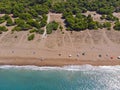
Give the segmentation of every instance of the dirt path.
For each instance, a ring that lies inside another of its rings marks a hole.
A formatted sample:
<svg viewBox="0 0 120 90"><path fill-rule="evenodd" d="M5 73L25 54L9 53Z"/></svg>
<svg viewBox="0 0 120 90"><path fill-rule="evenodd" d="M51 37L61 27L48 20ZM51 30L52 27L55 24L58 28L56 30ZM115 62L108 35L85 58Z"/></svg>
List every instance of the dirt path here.
<svg viewBox="0 0 120 90"><path fill-rule="evenodd" d="M47 34L47 30L45 25L44 30L44 32L42 36L42 38L45 38ZM48 12L47 17L48 17L47 20L47 25L50 21L50 14Z"/></svg>
<svg viewBox="0 0 120 90"><path fill-rule="evenodd" d="M46 39L45 39L47 36L47 30L45 25L44 29L44 33L43 34L40 42L39 45L40 48L44 48L45 46ZM48 16L47 21L47 25L50 21L50 13L48 13L47 16Z"/></svg>

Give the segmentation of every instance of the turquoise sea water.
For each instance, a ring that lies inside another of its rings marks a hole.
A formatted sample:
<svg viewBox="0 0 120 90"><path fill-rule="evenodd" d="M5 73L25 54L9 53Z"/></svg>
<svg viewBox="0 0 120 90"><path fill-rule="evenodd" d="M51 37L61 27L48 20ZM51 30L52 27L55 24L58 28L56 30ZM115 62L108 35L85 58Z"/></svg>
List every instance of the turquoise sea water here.
<svg viewBox="0 0 120 90"><path fill-rule="evenodd" d="M60 68L61 67L45 67L27 66L0 66L0 90L120 90L120 66L102 66L96 67L88 65L83 65L85 66L68 66Z"/></svg>

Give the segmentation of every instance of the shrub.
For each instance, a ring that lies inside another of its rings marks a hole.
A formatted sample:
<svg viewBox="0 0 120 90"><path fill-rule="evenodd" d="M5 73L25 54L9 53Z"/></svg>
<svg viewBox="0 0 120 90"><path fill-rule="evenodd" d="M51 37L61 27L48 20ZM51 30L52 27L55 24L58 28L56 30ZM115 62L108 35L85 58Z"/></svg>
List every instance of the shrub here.
<svg viewBox="0 0 120 90"><path fill-rule="evenodd" d="M47 29L47 34L51 34L52 33L52 29Z"/></svg>
<svg viewBox="0 0 120 90"><path fill-rule="evenodd" d="M5 20L9 19L11 17L7 14L6 14L3 16Z"/></svg>
<svg viewBox="0 0 120 90"><path fill-rule="evenodd" d="M2 31L0 31L0 34L2 34Z"/></svg>
<svg viewBox="0 0 120 90"><path fill-rule="evenodd" d="M26 24L24 20L20 19L15 19L15 24L17 24L17 27L20 27L22 31L23 30L28 30L32 28L29 24Z"/></svg>
<svg viewBox="0 0 120 90"><path fill-rule="evenodd" d="M110 14L106 16L106 20L113 21L117 21L119 19L111 14Z"/></svg>
<svg viewBox="0 0 120 90"><path fill-rule="evenodd" d="M11 18L8 18L7 21L6 25L8 26L12 26L13 24L13 22Z"/></svg>
<svg viewBox="0 0 120 90"><path fill-rule="evenodd" d="M111 23L109 22L105 22L103 25L104 28L108 28L111 27Z"/></svg>
<svg viewBox="0 0 120 90"><path fill-rule="evenodd" d="M0 31L7 31L8 29L4 26L0 26Z"/></svg>
<svg viewBox="0 0 120 90"><path fill-rule="evenodd" d="M59 29L62 31L63 29L64 28L60 25Z"/></svg>
<svg viewBox="0 0 120 90"><path fill-rule="evenodd" d="M45 19L42 19L40 23L40 27L44 27L47 23Z"/></svg>
<svg viewBox="0 0 120 90"><path fill-rule="evenodd" d="M112 8L105 7L107 8L101 8L97 10L97 13L102 14L110 14L115 10Z"/></svg>
<svg viewBox="0 0 120 90"><path fill-rule="evenodd" d="M108 26L107 30L111 30L110 26L109 28Z"/></svg>
<svg viewBox="0 0 120 90"><path fill-rule="evenodd" d="M27 20L32 19L32 15L28 13L23 13L19 15L19 18L24 19L22 20Z"/></svg>
<svg viewBox="0 0 120 90"><path fill-rule="evenodd" d="M19 25L13 28L12 31L17 31L28 30L32 28L31 26L27 24L24 24L20 26Z"/></svg>
<svg viewBox="0 0 120 90"><path fill-rule="evenodd" d="M33 33L38 31L35 29L33 29L29 31L29 33Z"/></svg>
<svg viewBox="0 0 120 90"><path fill-rule="evenodd" d="M106 17L107 16L103 15L99 18L102 20L106 18Z"/></svg>
<svg viewBox="0 0 120 90"><path fill-rule="evenodd" d="M97 31L98 27L98 22L94 21L90 22L88 25L88 29L96 29Z"/></svg>
<svg viewBox="0 0 120 90"><path fill-rule="evenodd" d="M21 31L22 30L21 27L17 26L13 28L12 31Z"/></svg>
<svg viewBox="0 0 120 90"><path fill-rule="evenodd" d="M120 22L116 22L114 27L112 27L116 30L120 31Z"/></svg>
<svg viewBox="0 0 120 90"><path fill-rule="evenodd" d="M47 22L47 16L46 15L42 15L42 18L40 23L40 27L42 27L46 26Z"/></svg>
<svg viewBox="0 0 120 90"><path fill-rule="evenodd" d="M40 26L39 22L38 22L34 20L31 19L27 21L27 25L28 24L34 27L39 28L40 28Z"/></svg>
<svg viewBox="0 0 120 90"><path fill-rule="evenodd" d="M60 25L56 22L54 21L50 23L49 23L46 28L47 28L47 34L51 34L52 32L52 30L57 30L58 29L58 25Z"/></svg>
<svg viewBox="0 0 120 90"><path fill-rule="evenodd" d="M26 23L25 22L25 21L21 19L15 19L15 24L19 25L17 26L21 26Z"/></svg>
<svg viewBox="0 0 120 90"><path fill-rule="evenodd" d="M38 28L37 33L42 34L44 33L44 30L43 29L39 29Z"/></svg>
<svg viewBox="0 0 120 90"><path fill-rule="evenodd" d="M22 30L28 30L33 28L28 24L22 24L24 25L20 26Z"/></svg>
<svg viewBox="0 0 120 90"><path fill-rule="evenodd" d="M57 30L59 25L57 22L54 21L52 22L51 23L53 27L53 30Z"/></svg>
<svg viewBox="0 0 120 90"><path fill-rule="evenodd" d="M20 13L16 10L13 10L13 17L18 17Z"/></svg>
<svg viewBox="0 0 120 90"><path fill-rule="evenodd" d="M33 34L32 34L28 36L28 41L30 41L34 39L35 35Z"/></svg>
<svg viewBox="0 0 120 90"><path fill-rule="evenodd" d="M3 17L0 17L0 24L6 21L5 20Z"/></svg>

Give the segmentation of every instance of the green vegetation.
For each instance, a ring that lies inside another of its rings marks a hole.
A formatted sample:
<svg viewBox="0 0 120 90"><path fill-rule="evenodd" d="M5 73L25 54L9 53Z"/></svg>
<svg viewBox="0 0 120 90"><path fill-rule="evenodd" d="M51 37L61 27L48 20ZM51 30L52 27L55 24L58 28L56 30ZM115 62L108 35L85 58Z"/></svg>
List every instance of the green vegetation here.
<svg viewBox="0 0 120 90"><path fill-rule="evenodd" d="M15 19L15 24L16 24L18 25L14 28L12 29L17 31L24 30L28 30L32 28L32 26L31 26L24 21L25 20L19 19Z"/></svg>
<svg viewBox="0 0 120 90"><path fill-rule="evenodd" d="M40 23L40 27L42 27L46 26L47 22L47 17L44 13L44 15L42 15L42 18Z"/></svg>
<svg viewBox="0 0 120 90"><path fill-rule="evenodd" d="M120 22L116 22L114 27L112 27L116 30L120 31Z"/></svg>
<svg viewBox="0 0 120 90"><path fill-rule="evenodd" d="M16 26L16 27L13 28L12 31L21 31L22 30L21 27Z"/></svg>
<svg viewBox="0 0 120 90"><path fill-rule="evenodd" d="M54 22L49 23L46 28L47 28L47 34L51 34L52 32L52 30L57 30L59 25L57 22L53 21Z"/></svg>
<svg viewBox="0 0 120 90"><path fill-rule="evenodd" d="M23 31L30 30L30 34L34 32L42 34L45 31L41 29L46 26L48 35L49 34L53 32L51 31L58 29L59 24L55 22L55 21L48 24L47 23L47 15L49 12L62 13L63 17L61 18L65 19L65 23L67 30L74 31L72 30L79 31L88 29L91 30L96 30L100 28L105 28L110 29L111 27L111 23L109 22L118 22L116 23L115 24L114 29L117 30L119 29L119 22L118 24L119 19L117 17L113 16L113 12L120 12L120 0L73 0L75 1L71 0L1 0L0 3L0 14L5 14L4 16L0 17L0 24L4 23L5 21L7 26L11 26L15 25L16 27L12 30L15 31ZM101 18L101 20L107 20L103 24L98 21L94 21L93 17L90 15L84 15L82 14L88 11L94 11L97 13L102 15ZM59 28L62 32L63 27L60 26ZM16 18L14 22L14 19L12 22L12 18Z"/></svg>
<svg viewBox="0 0 120 90"><path fill-rule="evenodd" d="M8 18L7 21L6 25L8 26L12 26L14 24L11 18Z"/></svg>
<svg viewBox="0 0 120 90"><path fill-rule="evenodd" d="M72 30L79 31L89 29L96 29L101 28L105 28L107 27L103 25L99 22L93 20L93 17L89 16L91 15L85 16L81 13L85 13L87 11L95 11L97 13L102 15L101 19L105 19L109 21L118 21L118 18L114 16L113 17L113 12L120 12L120 6L119 8L120 1L118 0L101 0L103 1L99 0L74 0L74 3L73 0L67 0L67 2L57 3L54 4L52 10L52 12L61 13L63 13L63 17L65 20L66 25L67 29L68 30Z"/></svg>
<svg viewBox="0 0 120 90"><path fill-rule="evenodd" d="M0 26L0 34L2 34L2 32L6 32L8 29L4 26Z"/></svg>
<svg viewBox="0 0 120 90"><path fill-rule="evenodd" d="M28 13L21 13L19 16L20 19L27 20L32 19L32 15Z"/></svg>
<svg viewBox="0 0 120 90"><path fill-rule="evenodd" d="M4 17L0 17L0 24L4 22L5 22L5 21Z"/></svg>
<svg viewBox="0 0 120 90"><path fill-rule="evenodd" d="M27 24L24 24L20 26L19 25L13 28L12 30L15 31L24 31L28 30L32 28L31 26Z"/></svg>
<svg viewBox="0 0 120 90"><path fill-rule="evenodd" d="M28 41L30 41L34 39L35 35L33 34L32 34L28 36Z"/></svg>
<svg viewBox="0 0 120 90"><path fill-rule="evenodd" d="M59 28L62 32L63 28L60 24Z"/></svg>
<svg viewBox="0 0 120 90"><path fill-rule="evenodd" d="M113 21L117 21L118 19L118 18L114 16L111 14L106 16L106 20Z"/></svg>
<svg viewBox="0 0 120 90"><path fill-rule="evenodd" d="M28 32L33 33L37 31L36 29L33 29Z"/></svg>
<svg viewBox="0 0 120 90"><path fill-rule="evenodd" d="M42 29L32 29L28 32L33 33L43 34L44 32L44 30Z"/></svg>
<svg viewBox="0 0 120 90"><path fill-rule="evenodd" d="M109 21L117 21L119 19L111 14L107 14L109 15L103 15L99 18L103 19L101 20L105 19Z"/></svg>
<svg viewBox="0 0 120 90"><path fill-rule="evenodd" d="M51 7L51 0L50 1L48 0L16 0L18 1L14 0L4 0L0 1L0 14L5 14L5 16L1 17L0 18L0 24L6 21L6 25L9 26L17 25L15 26L17 27L13 28L13 31L20 31L32 29L32 28L39 29L45 26L46 26L47 22L45 21L47 21L47 17L46 15L49 11ZM14 23L9 15L11 15L9 14L13 15L13 18L18 18L16 19L15 19ZM39 31L40 33L41 30L36 31L38 30L35 31L37 32Z"/></svg>
<svg viewBox="0 0 120 90"><path fill-rule="evenodd" d="M111 23L109 22L105 22L103 25L104 28L110 28L111 27Z"/></svg>
<svg viewBox="0 0 120 90"><path fill-rule="evenodd" d="M37 29L36 33L43 34L44 32L44 30L42 29Z"/></svg>
<svg viewBox="0 0 120 90"><path fill-rule="evenodd" d="M73 30L77 31L89 29L97 29L101 27L99 26L101 26L99 22L95 21L93 21L93 17L92 19L91 15L86 16L81 14L77 14L76 17L73 17L73 15L69 15L65 17L66 21L66 25L68 28L68 30Z"/></svg>
<svg viewBox="0 0 120 90"><path fill-rule="evenodd" d="M32 19L31 19L27 21L27 24L31 25L31 26L39 29L40 27L40 26L39 22L36 21Z"/></svg>
<svg viewBox="0 0 120 90"><path fill-rule="evenodd" d="M25 21L21 19L15 19L15 24L19 26L23 26L21 25L25 24Z"/></svg>

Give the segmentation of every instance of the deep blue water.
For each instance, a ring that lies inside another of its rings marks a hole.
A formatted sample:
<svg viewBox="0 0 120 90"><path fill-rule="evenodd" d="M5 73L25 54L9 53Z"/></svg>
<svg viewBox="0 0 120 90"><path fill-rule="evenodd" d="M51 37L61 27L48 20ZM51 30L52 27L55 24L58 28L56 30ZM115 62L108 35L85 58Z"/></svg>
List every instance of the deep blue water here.
<svg viewBox="0 0 120 90"><path fill-rule="evenodd" d="M0 90L120 90L120 66L112 66L106 67L108 66L95 67L88 65L86 66L72 66L60 68L58 67L53 68L51 67L44 67L26 66L22 67L14 66L0 66Z"/></svg>

